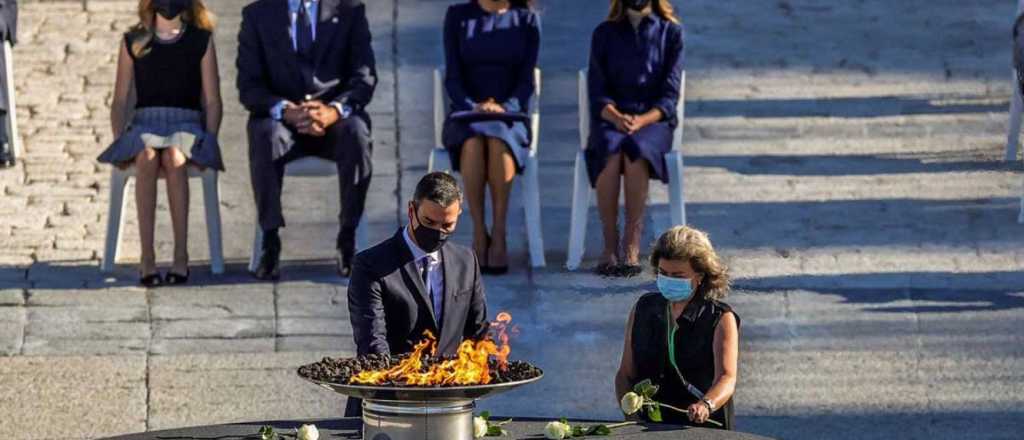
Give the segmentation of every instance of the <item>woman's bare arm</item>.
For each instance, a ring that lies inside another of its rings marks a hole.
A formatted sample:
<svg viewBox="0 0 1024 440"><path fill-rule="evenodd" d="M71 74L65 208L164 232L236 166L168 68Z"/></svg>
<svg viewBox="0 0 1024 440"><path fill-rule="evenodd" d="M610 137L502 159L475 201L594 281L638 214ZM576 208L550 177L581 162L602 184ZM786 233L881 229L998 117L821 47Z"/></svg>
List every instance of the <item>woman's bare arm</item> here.
<svg viewBox="0 0 1024 440"><path fill-rule="evenodd" d="M617 400L617 404L625 394L631 390L631 385L636 375L636 373L632 350L632 334L635 312L635 308L630 313L626 326L625 333L623 350L619 368L615 378L615 383Z"/></svg>
<svg viewBox="0 0 1024 440"><path fill-rule="evenodd" d="M220 91L220 82L216 52L212 35L207 50L201 61L202 83L203 111L205 115L205 128L207 132L217 136L222 121L223 109Z"/></svg>
<svg viewBox="0 0 1024 440"><path fill-rule="evenodd" d="M118 58L114 91L111 106L111 111L110 116L112 133L115 139L122 134L126 127L129 107L134 95L133 61L130 55L126 44L121 44Z"/></svg>
<svg viewBox="0 0 1024 440"><path fill-rule="evenodd" d="M739 331L735 315L731 312L724 312L714 334L715 380L710 390L704 396L715 403L716 410L725 404L733 395L738 375L738 346Z"/></svg>

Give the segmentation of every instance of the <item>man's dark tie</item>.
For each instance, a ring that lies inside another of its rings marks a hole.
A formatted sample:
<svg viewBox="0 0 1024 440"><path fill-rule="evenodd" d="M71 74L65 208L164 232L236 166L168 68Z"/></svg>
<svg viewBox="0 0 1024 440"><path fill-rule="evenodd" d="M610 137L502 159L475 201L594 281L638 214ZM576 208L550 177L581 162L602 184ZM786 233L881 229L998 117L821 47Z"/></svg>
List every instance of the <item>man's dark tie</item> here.
<svg viewBox="0 0 1024 440"><path fill-rule="evenodd" d="M440 322L441 310L434 310L436 302L434 296L435 292L433 292L431 283L429 281L429 275L430 257L425 257L421 260L423 264L422 277L424 285L430 301L430 308L434 311L434 315L437 320L438 329L440 327Z"/></svg>
<svg viewBox="0 0 1024 440"><path fill-rule="evenodd" d="M421 259L423 268L421 273L423 282L425 287L426 291L431 299L431 307L433 307L433 300L432 295L431 286L429 282L429 257L425 257Z"/></svg>
<svg viewBox="0 0 1024 440"><path fill-rule="evenodd" d="M312 24L304 1L300 3L296 26L296 49L298 54L307 59L311 58L313 45Z"/></svg>

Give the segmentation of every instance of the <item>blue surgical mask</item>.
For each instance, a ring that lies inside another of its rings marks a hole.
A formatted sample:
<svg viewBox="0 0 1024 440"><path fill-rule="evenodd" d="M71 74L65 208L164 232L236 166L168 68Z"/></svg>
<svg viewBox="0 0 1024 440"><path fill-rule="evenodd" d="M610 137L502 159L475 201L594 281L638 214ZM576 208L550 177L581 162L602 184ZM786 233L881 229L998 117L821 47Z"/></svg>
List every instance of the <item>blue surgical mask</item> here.
<svg viewBox="0 0 1024 440"><path fill-rule="evenodd" d="M657 286L660 292L665 298L671 302L679 302L689 300L693 293L693 291L690 280L685 278L675 278L659 274L657 277Z"/></svg>

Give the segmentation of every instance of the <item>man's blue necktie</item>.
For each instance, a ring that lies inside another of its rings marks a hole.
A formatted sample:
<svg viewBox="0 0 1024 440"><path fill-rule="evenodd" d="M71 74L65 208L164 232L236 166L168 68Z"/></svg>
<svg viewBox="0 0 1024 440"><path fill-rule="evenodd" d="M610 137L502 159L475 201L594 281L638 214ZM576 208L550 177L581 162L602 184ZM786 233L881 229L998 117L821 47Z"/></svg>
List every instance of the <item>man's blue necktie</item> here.
<svg viewBox="0 0 1024 440"><path fill-rule="evenodd" d="M300 2L296 26L296 45L297 53L308 60L312 57L313 40L311 19L308 12L305 2Z"/></svg>

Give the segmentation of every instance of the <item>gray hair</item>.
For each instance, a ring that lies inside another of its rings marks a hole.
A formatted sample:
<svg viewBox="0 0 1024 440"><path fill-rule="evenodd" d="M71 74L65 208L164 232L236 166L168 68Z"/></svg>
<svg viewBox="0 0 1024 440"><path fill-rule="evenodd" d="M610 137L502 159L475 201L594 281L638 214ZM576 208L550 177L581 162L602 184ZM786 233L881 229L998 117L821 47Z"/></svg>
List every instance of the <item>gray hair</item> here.
<svg viewBox="0 0 1024 440"><path fill-rule="evenodd" d="M449 174L442 172L434 172L426 175L419 181L415 189L413 201L417 206L424 200L432 201L443 207L451 206L453 203L462 201L462 192L455 178Z"/></svg>

